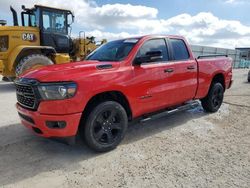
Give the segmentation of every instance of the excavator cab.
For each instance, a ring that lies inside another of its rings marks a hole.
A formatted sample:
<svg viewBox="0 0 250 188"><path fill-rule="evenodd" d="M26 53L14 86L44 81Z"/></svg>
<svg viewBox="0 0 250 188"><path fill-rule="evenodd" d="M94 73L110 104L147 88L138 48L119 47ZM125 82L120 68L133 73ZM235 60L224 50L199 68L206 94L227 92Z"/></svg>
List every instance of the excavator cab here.
<svg viewBox="0 0 250 188"><path fill-rule="evenodd" d="M49 46L55 49L57 53L70 53L72 49L73 45L72 41L69 35L71 29L71 25L74 20L74 16L72 12L68 10L58 9L44 6L36 5L32 9L27 8L23 5L22 7L23 11L21 12L21 16L22 26L27 27L38 27L40 30L40 36L41 46ZM16 12L11 6L11 10L13 14L13 21L14 25L18 25L17 16Z"/></svg>

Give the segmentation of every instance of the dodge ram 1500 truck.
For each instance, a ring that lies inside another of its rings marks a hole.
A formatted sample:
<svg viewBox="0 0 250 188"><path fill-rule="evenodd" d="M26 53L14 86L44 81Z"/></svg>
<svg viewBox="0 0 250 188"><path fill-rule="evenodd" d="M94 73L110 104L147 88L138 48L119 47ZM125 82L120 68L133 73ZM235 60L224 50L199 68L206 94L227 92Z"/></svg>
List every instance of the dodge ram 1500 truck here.
<svg viewBox="0 0 250 188"><path fill-rule="evenodd" d="M127 129L128 121L138 117L144 117L150 114L180 107L198 99L206 112L216 112L220 107L223 101L224 91L230 87L232 82L232 59L225 57L204 57L195 58L188 44L184 38L179 36L157 36L151 35L112 41L104 44L89 55L85 61L68 64L52 65L28 72L19 77L15 82L17 98L16 106L22 123L40 136L49 137L71 138L78 134L84 139L89 147L97 151L108 151L115 148L122 140Z"/></svg>

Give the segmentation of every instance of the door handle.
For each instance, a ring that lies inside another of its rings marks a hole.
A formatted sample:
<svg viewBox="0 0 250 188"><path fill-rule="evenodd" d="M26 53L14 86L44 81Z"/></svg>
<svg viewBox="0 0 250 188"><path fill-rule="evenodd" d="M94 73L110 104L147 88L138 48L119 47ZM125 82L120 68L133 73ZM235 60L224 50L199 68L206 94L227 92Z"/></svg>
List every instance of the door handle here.
<svg viewBox="0 0 250 188"><path fill-rule="evenodd" d="M192 70L195 69L195 66L188 66L187 68L188 70Z"/></svg>
<svg viewBox="0 0 250 188"><path fill-rule="evenodd" d="M166 69L165 68L164 73L169 73L174 72L174 69L172 68L168 68L170 69Z"/></svg>

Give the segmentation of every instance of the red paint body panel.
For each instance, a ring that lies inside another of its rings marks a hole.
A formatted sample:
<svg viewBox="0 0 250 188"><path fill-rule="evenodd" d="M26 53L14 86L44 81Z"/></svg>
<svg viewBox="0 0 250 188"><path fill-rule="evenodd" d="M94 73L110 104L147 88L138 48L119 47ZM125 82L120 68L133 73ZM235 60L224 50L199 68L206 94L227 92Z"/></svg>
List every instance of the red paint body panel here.
<svg viewBox="0 0 250 188"><path fill-rule="evenodd" d="M203 59L197 61L194 57L186 41L183 37L175 36L143 36L134 47L126 59L120 62L109 62L87 61L77 62L73 63L49 66L31 71L21 77L32 78L42 82L74 81L77 85L77 90L76 94L73 98L65 100L49 101L42 101L39 106L36 112L27 110L18 105L17 108L20 113L27 115L35 120L35 126L39 128L44 132L43 136L48 137L54 136L63 137L75 135L77 132L82 112L83 112L88 101L94 96L100 93L110 91L118 91L124 94L128 101L131 109L133 118L182 103L194 99L204 98L207 94L213 77L219 73L224 75L226 88L228 88L232 79L232 62L230 58ZM173 38L185 40L190 56L189 60L182 61L170 61L166 63L159 63L147 64L135 67L132 63L139 49L145 41L155 38ZM55 130L47 128L44 123L47 119L52 120L65 120L70 125L64 130ZM95 67L103 64L112 64L113 68L100 70ZM175 69L173 73L167 73L163 71L169 68ZM21 121L30 128L30 124L24 120ZM193 65L194 69L190 70L186 68Z"/></svg>
<svg viewBox="0 0 250 188"><path fill-rule="evenodd" d="M216 74L223 74L225 81L225 85L227 89L232 79L232 61L230 58L222 57L218 57L220 58L212 59L206 59L198 60L198 65L199 69L198 74L198 88L197 93L195 98L199 99L204 97L207 95L211 82L213 78Z"/></svg>
<svg viewBox="0 0 250 188"><path fill-rule="evenodd" d="M39 136L48 137L66 137L75 136L77 132L78 128L78 127L82 113L69 114L65 115L44 115L37 112L30 111L23 108L19 105L17 103L16 107L19 113L30 117L34 120L35 124L33 124L21 118L21 120L22 124L26 126L27 128L31 129L35 127L39 128L42 132L42 134L38 134ZM67 124L66 128L60 129L51 129L46 126L46 121L65 121Z"/></svg>

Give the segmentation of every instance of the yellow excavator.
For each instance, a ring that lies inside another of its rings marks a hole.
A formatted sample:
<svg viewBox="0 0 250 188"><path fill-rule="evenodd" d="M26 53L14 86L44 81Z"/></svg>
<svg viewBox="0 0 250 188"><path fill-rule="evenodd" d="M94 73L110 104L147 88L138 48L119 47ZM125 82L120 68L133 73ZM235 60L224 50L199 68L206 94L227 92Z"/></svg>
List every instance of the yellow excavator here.
<svg viewBox="0 0 250 188"><path fill-rule="evenodd" d="M102 44L107 42L105 39L96 43L94 37L86 37L82 37L80 32L79 37L74 39L70 38L71 29L72 29L71 25L74 21L74 14L69 10L55 8L38 5L36 5L32 8L27 8L22 5L21 20L21 24L19 27L17 13L12 7L10 7L13 17L13 26L6 26L6 20L0 20L0 74L2 74L4 80L11 80L17 76L30 69L34 69L43 66L55 64L67 63L73 61L78 61L83 59L92 51Z"/></svg>

